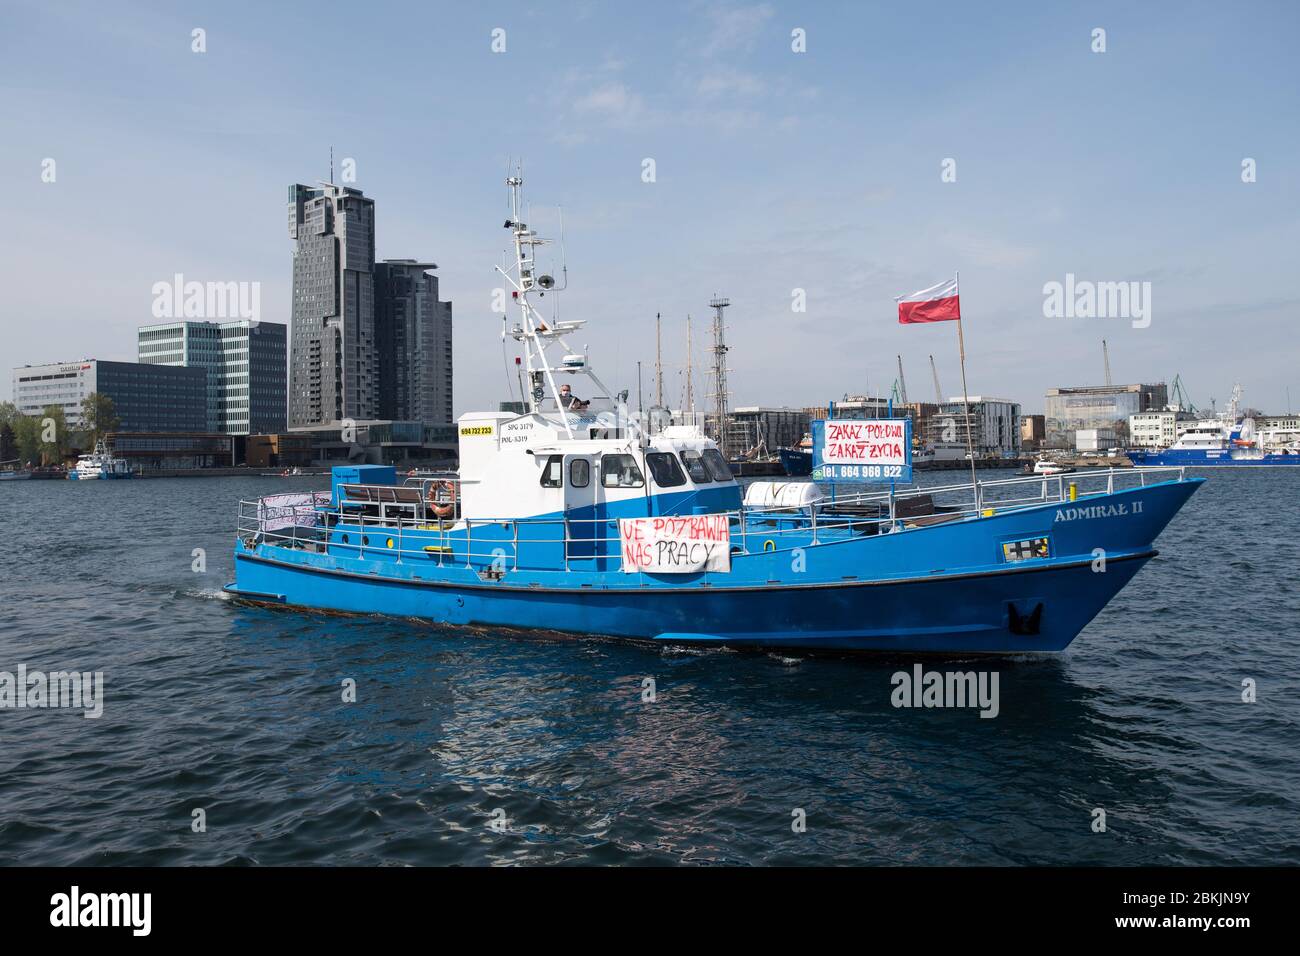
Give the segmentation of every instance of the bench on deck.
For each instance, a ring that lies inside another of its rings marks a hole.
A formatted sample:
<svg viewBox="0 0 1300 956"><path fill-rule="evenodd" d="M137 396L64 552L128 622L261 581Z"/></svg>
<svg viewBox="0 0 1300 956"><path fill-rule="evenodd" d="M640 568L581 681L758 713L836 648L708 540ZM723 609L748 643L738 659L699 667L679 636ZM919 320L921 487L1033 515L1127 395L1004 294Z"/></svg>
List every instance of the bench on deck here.
<svg viewBox="0 0 1300 956"><path fill-rule="evenodd" d="M931 495L919 495L900 499L895 502L895 517L909 527L923 527L955 520L962 516L958 513L935 505Z"/></svg>
<svg viewBox="0 0 1300 956"><path fill-rule="evenodd" d="M374 518L386 521L401 518L413 520L420 515L424 502L419 488L407 486L389 486L344 484L340 486L342 493L340 503L341 509L349 509L366 518Z"/></svg>

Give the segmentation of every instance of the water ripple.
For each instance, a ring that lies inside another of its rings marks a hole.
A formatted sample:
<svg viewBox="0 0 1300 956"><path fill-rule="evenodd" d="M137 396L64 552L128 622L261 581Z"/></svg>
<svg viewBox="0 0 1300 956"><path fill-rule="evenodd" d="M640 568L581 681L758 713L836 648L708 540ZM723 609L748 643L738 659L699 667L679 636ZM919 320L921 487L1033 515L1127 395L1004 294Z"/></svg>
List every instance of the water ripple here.
<svg viewBox="0 0 1300 956"><path fill-rule="evenodd" d="M971 711L894 709L890 676L912 660L817 658L624 644L373 617L350 618L238 607L224 599L235 500L283 488L276 479L149 481L78 489L37 481L6 488L11 549L0 576L4 669L74 669L104 672L106 702L99 720L64 711L0 710L0 864L183 865L424 864L1201 864L1300 863L1300 773L1294 749L1300 726L1300 651L1292 633L1300 603L1290 577L1300 560L1300 519L1273 504L1294 498L1295 474L1215 474L1159 541L1161 552L1064 655L925 662L928 667L998 670L1002 713L988 721ZM205 549L209 571L192 573L193 548ZM342 702L343 679L356 680L357 702ZM1106 811L1107 831L1093 833L1094 810ZM1243 681L1254 681L1257 703L1243 703ZM644 678L655 680L655 701L643 700Z"/></svg>

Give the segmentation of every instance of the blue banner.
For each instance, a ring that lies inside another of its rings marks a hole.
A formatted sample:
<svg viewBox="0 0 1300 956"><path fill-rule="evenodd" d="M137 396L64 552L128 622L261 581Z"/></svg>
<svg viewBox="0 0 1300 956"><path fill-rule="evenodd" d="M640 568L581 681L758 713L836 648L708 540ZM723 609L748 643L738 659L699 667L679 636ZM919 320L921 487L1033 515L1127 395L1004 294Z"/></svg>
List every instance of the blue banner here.
<svg viewBox="0 0 1300 956"><path fill-rule="evenodd" d="M816 420L812 422L813 465L812 478L816 481L860 483L889 482L911 483L912 479L911 421L907 418L891 419L844 419Z"/></svg>

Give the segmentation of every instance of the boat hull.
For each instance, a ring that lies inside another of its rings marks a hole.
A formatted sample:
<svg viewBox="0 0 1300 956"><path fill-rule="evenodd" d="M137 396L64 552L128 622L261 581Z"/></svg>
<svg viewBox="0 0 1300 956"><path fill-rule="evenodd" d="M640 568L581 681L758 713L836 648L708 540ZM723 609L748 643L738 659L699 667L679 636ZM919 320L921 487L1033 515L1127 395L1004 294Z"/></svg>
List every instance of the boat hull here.
<svg viewBox="0 0 1300 956"><path fill-rule="evenodd" d="M1015 571L828 586L695 590L666 594L646 590L566 592L392 580L304 566L289 567L246 555L239 558L239 585L227 588L233 596L255 603L421 618L448 624L557 631L671 643L832 651L976 653L1028 653L1062 651L1156 551L1111 560L1105 574L1095 573L1087 561L1071 566L1045 566ZM1031 620L1040 604L1043 609L1035 627Z"/></svg>
<svg viewBox="0 0 1300 956"><path fill-rule="evenodd" d="M609 571L509 572L500 580L486 580L478 568L357 557L243 542L236 544L236 582L226 589L235 597L250 602L365 614L378 613L463 625L538 629L650 641L757 648L908 653L1029 653L1062 651L1155 553L1152 541L1202 481L1196 479L1018 510L897 533L811 546L802 557L789 550L736 555L731 573L685 583L660 575L638 585L638 576ZM1049 559L1002 562L1003 543L1050 535L1053 551Z"/></svg>
<svg viewBox="0 0 1300 956"><path fill-rule="evenodd" d="M1193 467L1300 467L1300 454L1267 453L1256 457L1234 456L1230 450L1168 449L1161 451L1131 451L1126 454L1134 465L1140 467L1170 466Z"/></svg>
<svg viewBox="0 0 1300 956"><path fill-rule="evenodd" d="M778 450L779 459L786 475L792 477L802 477L811 475L813 464L813 457L811 452L795 449L782 448Z"/></svg>

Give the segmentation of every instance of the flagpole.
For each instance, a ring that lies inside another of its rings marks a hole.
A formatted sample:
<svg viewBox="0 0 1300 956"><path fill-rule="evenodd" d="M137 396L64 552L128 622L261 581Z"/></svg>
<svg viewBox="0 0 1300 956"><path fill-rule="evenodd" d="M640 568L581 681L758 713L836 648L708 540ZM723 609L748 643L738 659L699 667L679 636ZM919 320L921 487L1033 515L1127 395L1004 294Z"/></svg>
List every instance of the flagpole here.
<svg viewBox="0 0 1300 956"><path fill-rule="evenodd" d="M964 338L960 313L959 310L957 321L959 344L959 352L963 392L963 400L966 428L966 441L972 479L972 491L975 495L977 482L975 460L973 452L972 425L970 414L965 364ZM959 272L955 272L955 281L956 291L959 297Z"/></svg>

